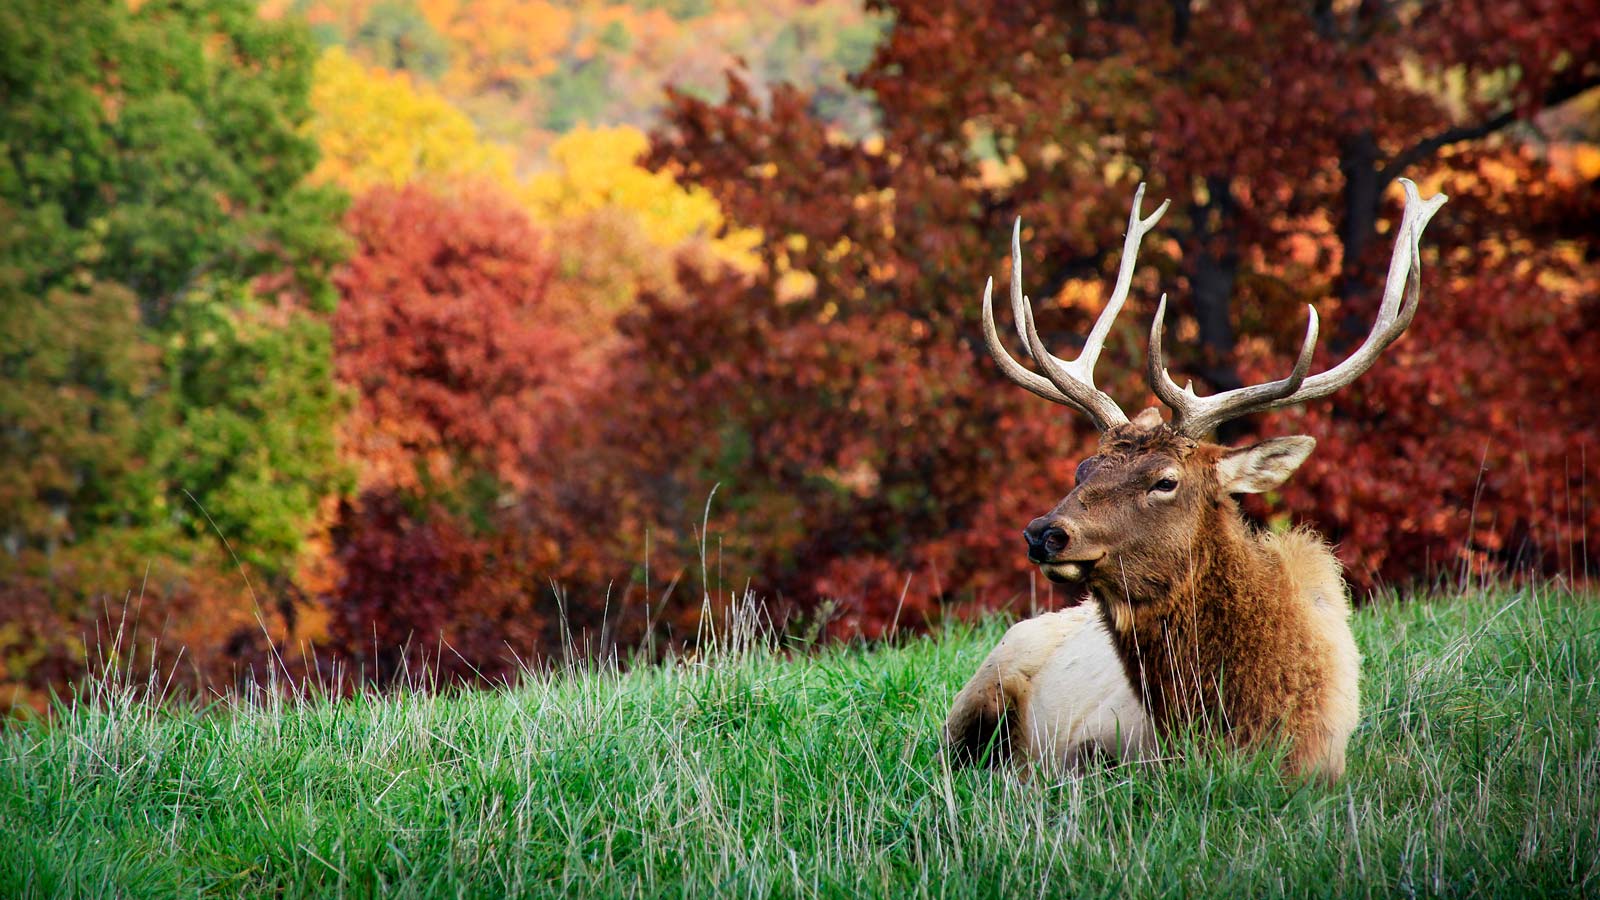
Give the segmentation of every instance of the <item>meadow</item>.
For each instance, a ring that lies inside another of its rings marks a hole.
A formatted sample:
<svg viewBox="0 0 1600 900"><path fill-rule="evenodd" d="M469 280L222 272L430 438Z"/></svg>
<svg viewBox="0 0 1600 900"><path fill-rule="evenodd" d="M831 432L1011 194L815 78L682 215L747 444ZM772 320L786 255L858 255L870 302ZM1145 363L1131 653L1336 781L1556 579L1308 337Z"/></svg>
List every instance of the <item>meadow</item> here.
<svg viewBox="0 0 1600 900"><path fill-rule="evenodd" d="M1547 586L1373 603L1355 615L1363 653L1363 722L1352 740L1349 775L1334 788L1283 783L1269 758L1181 753L1163 763L1094 768L1080 777L1022 777L1008 770L950 769L938 733L948 702L1006 626L999 618L886 644L786 649L748 627L692 658L625 669L570 666L494 691L371 693L340 699L259 694L208 703L150 702L139 687L103 678L57 708L53 721L9 722L0 736L0 896L255 896L989 897L994 896L1595 896L1600 887L1600 607L1595 598Z"/></svg>

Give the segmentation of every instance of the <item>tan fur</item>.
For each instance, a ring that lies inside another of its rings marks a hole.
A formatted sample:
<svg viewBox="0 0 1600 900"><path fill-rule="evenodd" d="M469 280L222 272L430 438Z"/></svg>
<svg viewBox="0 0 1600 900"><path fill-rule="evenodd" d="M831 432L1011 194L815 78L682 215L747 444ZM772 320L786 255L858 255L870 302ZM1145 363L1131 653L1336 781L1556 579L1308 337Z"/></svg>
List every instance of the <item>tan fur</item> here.
<svg viewBox="0 0 1600 900"><path fill-rule="evenodd" d="M946 724L946 739L964 759L998 761L1011 756L1053 770L1078 770L1091 756L1102 753L1116 759L1132 760L1148 753L1154 740L1149 720L1131 690L1096 603L1090 601L1074 608L1045 614L1020 622L1011 627L954 700Z"/></svg>
<svg viewBox="0 0 1600 900"><path fill-rule="evenodd" d="M1291 765L1301 772L1318 772L1331 780L1341 776L1345 767L1345 747L1359 720L1359 669L1361 657L1348 624L1351 612L1339 562L1319 536L1304 529L1262 536L1262 545L1283 559L1292 592L1310 611L1311 628L1326 646L1326 680L1318 705L1318 715L1302 736L1297 759L1291 759Z"/></svg>

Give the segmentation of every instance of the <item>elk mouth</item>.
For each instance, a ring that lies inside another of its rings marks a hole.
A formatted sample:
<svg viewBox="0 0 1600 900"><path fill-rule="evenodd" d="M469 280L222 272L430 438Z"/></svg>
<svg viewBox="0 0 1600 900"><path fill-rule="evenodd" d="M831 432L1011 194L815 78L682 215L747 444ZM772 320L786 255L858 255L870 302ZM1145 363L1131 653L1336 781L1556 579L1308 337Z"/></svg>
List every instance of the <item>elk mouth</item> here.
<svg viewBox="0 0 1600 900"><path fill-rule="evenodd" d="M1049 581L1059 584L1076 584L1085 581L1094 567L1101 559L1097 557L1093 559L1077 560L1060 560L1041 563L1040 568Z"/></svg>

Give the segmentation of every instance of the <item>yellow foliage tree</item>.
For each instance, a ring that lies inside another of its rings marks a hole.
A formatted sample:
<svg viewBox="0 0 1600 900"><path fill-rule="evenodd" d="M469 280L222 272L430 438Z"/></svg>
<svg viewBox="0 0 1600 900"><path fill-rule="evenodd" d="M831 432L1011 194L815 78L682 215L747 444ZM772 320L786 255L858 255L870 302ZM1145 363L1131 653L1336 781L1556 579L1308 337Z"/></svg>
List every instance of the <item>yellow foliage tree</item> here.
<svg viewBox="0 0 1600 900"><path fill-rule="evenodd" d="M578 127L556 140L548 152L553 169L533 176L523 192L536 219L547 223L588 216L603 210L618 210L632 215L644 236L659 248L672 248L697 239L708 240L717 257L744 267L754 264L752 249L760 239L754 231L740 230L718 238L726 221L716 200L702 188L681 186L669 172L651 172L638 164L649 143L643 132L628 126Z"/></svg>
<svg viewBox="0 0 1600 900"><path fill-rule="evenodd" d="M511 150L483 140L473 122L435 91L415 85L405 74L370 68L351 58L341 47L327 49L316 66L311 99L315 114L307 126L321 149L321 160L311 178L336 183L355 194L378 185L397 186L412 182L462 179L479 180L509 187L515 186Z"/></svg>

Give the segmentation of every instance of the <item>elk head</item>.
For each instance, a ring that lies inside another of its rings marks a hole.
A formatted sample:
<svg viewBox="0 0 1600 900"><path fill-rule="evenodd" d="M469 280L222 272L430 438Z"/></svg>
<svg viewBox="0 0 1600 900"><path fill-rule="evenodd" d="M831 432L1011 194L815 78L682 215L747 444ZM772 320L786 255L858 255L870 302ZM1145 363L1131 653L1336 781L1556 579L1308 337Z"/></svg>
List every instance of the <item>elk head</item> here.
<svg viewBox="0 0 1600 900"><path fill-rule="evenodd" d="M1400 179L1407 198L1376 324L1360 347L1347 359L1321 374L1309 375L1318 333L1318 316L1311 306L1305 338L1293 370L1283 379L1203 397L1173 382L1161 360L1166 296L1162 295L1149 337L1147 373L1152 390L1173 415L1168 424L1155 406L1129 420L1113 399L1094 386L1093 371L1115 317L1126 301L1140 241L1168 209L1165 202L1147 218L1141 218L1143 184L1134 197L1118 278L1110 298L1076 359L1067 362L1046 351L1035 327L1031 305L1021 288L1020 219L1012 236L1011 301L1018 332L1042 374L1027 369L1007 354L996 331L992 306L992 278L984 292L982 314L986 344L1004 374L1031 392L1089 415L1101 433L1099 452L1078 465L1075 488L1048 513L1030 522L1024 533L1029 558L1053 581L1117 589L1131 599L1165 591L1200 562L1196 556L1214 550L1218 542L1196 539L1217 531L1244 528L1232 495L1267 491L1285 482L1314 449L1315 440L1306 436L1276 438L1233 450L1206 440L1219 424L1244 415L1272 410L1330 395L1363 374L1414 319L1419 300L1420 275L1419 240L1425 225L1447 198L1440 194L1423 202L1411 180Z"/></svg>

